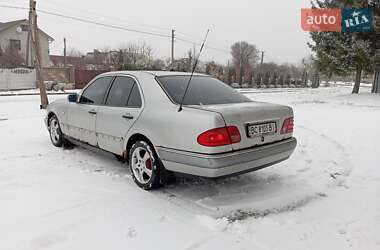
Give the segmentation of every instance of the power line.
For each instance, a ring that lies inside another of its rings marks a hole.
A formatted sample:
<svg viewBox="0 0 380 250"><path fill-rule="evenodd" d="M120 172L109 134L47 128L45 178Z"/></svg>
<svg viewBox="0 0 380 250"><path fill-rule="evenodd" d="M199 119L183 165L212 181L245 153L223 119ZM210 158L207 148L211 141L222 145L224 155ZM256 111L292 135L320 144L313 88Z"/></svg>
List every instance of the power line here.
<svg viewBox="0 0 380 250"><path fill-rule="evenodd" d="M24 10L29 10L29 8L25 7L14 6L6 5L0 5L1 8L17 9Z"/></svg>
<svg viewBox="0 0 380 250"><path fill-rule="evenodd" d="M86 23L92 24L104 27L122 30L132 32L148 35L156 36L158 37L169 38L172 36L159 33L150 32L126 27L116 25L108 24L96 21L83 18L77 17L61 14L54 12L38 9L37 12L49 15L56 16L67 19L69 19L81 22ZM19 9L24 10L28 10L28 8L24 7L5 5L0 5L1 8Z"/></svg>
<svg viewBox="0 0 380 250"><path fill-rule="evenodd" d="M102 23L97 21L90 20L78 17L68 16L70 15L65 15L53 12L42 10L36 10L39 12L44 14L56 16L68 19L79 21L85 23L87 23L101 26L106 27L122 30L138 33L143 34L155 36L160 37L169 38L172 36L163 34L139 30L115 25Z"/></svg>
<svg viewBox="0 0 380 250"><path fill-rule="evenodd" d="M81 12L85 12L91 15L95 15L98 17L102 17L128 23L139 26L151 29L154 29L164 31L169 31L170 29L171 28L158 27L160 26L146 24L142 23L135 22L117 17L115 16L109 16L105 15L102 13L95 12L93 11L89 11L88 9L78 8L76 6L75 10L77 10ZM44 3L52 6L56 6L57 4L68 8L68 7L72 8L72 6L66 4L62 4L61 2L54 0L49 0L49 2ZM54 4L50 2L55 2Z"/></svg>
<svg viewBox="0 0 380 250"><path fill-rule="evenodd" d="M186 42L184 43L194 44L200 46L201 46L201 43L200 43L193 41L182 38L177 36L176 39L179 41ZM223 49L218 48L206 45L203 47L210 49L221 52L230 54L230 51Z"/></svg>
<svg viewBox="0 0 380 250"><path fill-rule="evenodd" d="M92 24L104 27L122 30L137 33L148 35L165 38L171 38L171 35L167 35L160 33L141 30L117 25L109 24L98 21L87 19L85 18L62 14L56 12L38 9L37 8L37 12L42 13L48 15L57 16L62 18L69 19L77 21L84 23ZM176 40L186 43L194 45L201 46L201 43L181 37L176 36ZM223 53L230 54L229 50L219 48L207 45L205 45L205 48ZM18 9L23 10L29 10L29 8L17 6L7 5L0 5L0 8ZM190 37L186 33L178 32L184 35Z"/></svg>

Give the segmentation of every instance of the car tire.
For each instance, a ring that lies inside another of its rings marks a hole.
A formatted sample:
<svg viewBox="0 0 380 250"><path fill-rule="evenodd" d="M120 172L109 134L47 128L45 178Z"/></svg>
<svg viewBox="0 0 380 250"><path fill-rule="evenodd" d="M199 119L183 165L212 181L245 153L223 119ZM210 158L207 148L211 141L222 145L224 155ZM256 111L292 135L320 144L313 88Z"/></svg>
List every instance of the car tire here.
<svg viewBox="0 0 380 250"><path fill-rule="evenodd" d="M152 190L157 188L161 186L161 173L163 168L162 164L155 151L153 147L148 143L144 141L136 141L132 146L130 150L129 159L129 166L133 180L139 187L145 190Z"/></svg>
<svg viewBox="0 0 380 250"><path fill-rule="evenodd" d="M64 143L64 139L63 136L58 119L56 116L57 115L52 115L49 120L49 128L50 138L53 145L57 147L62 147Z"/></svg>

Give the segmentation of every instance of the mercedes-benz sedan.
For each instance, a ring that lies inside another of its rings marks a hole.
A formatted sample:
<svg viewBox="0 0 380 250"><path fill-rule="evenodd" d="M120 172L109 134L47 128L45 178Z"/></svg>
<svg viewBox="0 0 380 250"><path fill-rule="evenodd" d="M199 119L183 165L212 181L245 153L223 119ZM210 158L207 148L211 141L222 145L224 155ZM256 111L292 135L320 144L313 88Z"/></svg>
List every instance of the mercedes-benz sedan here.
<svg viewBox="0 0 380 250"><path fill-rule="evenodd" d="M293 112L290 107L251 100L217 79L206 75L194 74L184 98L184 94L190 77L190 73L174 72L123 71L106 73L96 77L78 94L70 95L65 99L51 103L48 107L46 121L52 143L58 147L71 143L98 148L115 154L118 158L129 162L132 177L138 186L145 189L157 188L165 181L166 173L175 172L213 178L250 172L278 163L289 158L296 146L296 140L293 136ZM183 110L178 109L183 98Z"/></svg>

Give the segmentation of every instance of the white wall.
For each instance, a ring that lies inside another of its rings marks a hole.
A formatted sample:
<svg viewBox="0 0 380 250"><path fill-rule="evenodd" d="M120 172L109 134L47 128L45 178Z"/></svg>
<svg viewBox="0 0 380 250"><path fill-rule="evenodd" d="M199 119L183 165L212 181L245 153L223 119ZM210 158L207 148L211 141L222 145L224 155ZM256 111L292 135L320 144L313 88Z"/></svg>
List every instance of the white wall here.
<svg viewBox="0 0 380 250"><path fill-rule="evenodd" d="M28 89L32 89L37 87L36 82L36 74L34 69L18 68L14 69L0 69L0 90L9 90Z"/></svg>

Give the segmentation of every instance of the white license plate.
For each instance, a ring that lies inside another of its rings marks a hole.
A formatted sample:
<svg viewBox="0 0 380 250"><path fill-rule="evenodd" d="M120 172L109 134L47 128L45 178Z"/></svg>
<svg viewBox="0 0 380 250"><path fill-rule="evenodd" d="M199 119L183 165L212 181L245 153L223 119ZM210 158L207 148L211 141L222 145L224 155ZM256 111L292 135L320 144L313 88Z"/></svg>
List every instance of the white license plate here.
<svg viewBox="0 0 380 250"><path fill-rule="evenodd" d="M253 124L247 126L247 133L248 137L261 136L263 135L276 133L276 123L274 122L270 122L272 123Z"/></svg>

